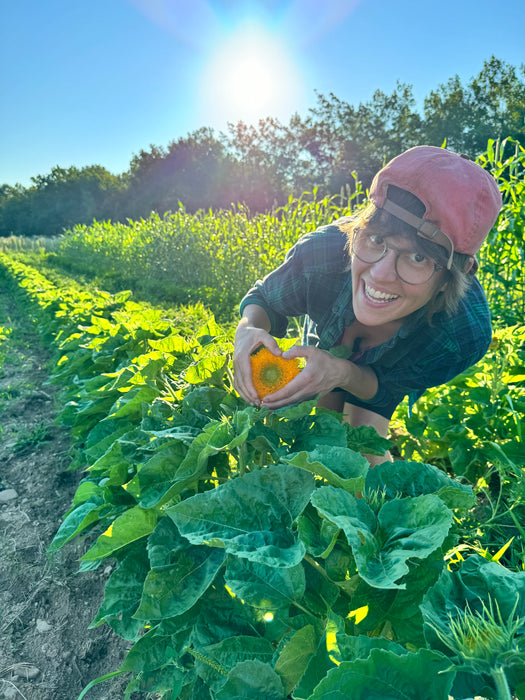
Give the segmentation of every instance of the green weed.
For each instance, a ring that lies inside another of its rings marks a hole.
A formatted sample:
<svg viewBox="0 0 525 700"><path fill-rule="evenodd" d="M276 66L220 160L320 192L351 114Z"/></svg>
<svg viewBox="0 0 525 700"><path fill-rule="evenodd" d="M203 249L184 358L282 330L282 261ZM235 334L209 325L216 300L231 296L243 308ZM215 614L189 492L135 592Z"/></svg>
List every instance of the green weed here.
<svg viewBox="0 0 525 700"><path fill-rule="evenodd" d="M13 452L20 452L29 448L33 448L41 443L45 442L52 439L52 430L49 425L41 424L31 428L25 428L17 430L16 439L13 448Z"/></svg>

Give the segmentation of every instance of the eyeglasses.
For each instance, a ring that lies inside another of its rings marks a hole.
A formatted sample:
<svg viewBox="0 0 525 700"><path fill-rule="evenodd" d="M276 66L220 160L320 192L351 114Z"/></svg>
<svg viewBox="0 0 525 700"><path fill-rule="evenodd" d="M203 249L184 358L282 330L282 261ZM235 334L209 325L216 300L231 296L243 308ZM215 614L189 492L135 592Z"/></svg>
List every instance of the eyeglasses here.
<svg viewBox="0 0 525 700"><path fill-rule="evenodd" d="M377 234L368 234L364 231L356 230L352 240L352 252L360 261L370 264L378 262L385 257L389 249L395 251L396 255L394 264L397 276L405 283L413 285L419 285L428 282L436 272L444 269L436 261L417 251L398 248L387 244L386 239Z"/></svg>

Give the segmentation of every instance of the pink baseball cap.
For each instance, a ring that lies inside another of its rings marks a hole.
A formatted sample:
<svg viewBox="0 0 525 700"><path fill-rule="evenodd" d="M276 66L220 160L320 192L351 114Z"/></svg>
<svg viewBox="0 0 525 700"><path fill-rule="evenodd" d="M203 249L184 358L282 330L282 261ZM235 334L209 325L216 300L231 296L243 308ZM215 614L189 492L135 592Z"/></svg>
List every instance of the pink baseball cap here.
<svg viewBox="0 0 525 700"><path fill-rule="evenodd" d="M449 253L448 269L451 265L454 251L475 256L493 226L502 207L502 197L495 179L483 168L466 157L438 147L430 146L415 146L394 158L376 174L372 183L369 196L371 202L377 207L382 208L417 229L418 234L443 246ZM426 209L422 219L387 199L388 185L394 185L410 192L422 201Z"/></svg>

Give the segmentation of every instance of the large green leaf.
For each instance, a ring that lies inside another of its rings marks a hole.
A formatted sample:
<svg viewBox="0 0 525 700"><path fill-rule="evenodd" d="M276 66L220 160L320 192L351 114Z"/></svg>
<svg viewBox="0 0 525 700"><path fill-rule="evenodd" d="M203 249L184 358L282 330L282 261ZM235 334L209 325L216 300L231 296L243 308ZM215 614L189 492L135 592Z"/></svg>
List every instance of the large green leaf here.
<svg viewBox="0 0 525 700"><path fill-rule="evenodd" d="M365 477L370 470L369 463L365 457L345 447L322 445L309 452L301 452L282 457L282 461L288 463L322 477L331 485L342 488L351 493L364 489Z"/></svg>
<svg viewBox="0 0 525 700"><path fill-rule="evenodd" d="M93 561L107 557L123 547L137 540L150 534L156 525L157 517L154 511L142 509L139 505L129 509L115 519L106 532L100 535L93 545L82 557L82 561Z"/></svg>
<svg viewBox="0 0 525 700"><path fill-rule="evenodd" d="M316 688L308 700L361 700L366 697L366 700L443 700L447 698L454 679L454 673L444 673L450 666L449 660L438 652L422 649L415 653L399 655L387 650L373 649L368 658L342 662L337 668L332 669Z"/></svg>
<svg viewBox="0 0 525 700"><path fill-rule="evenodd" d="M225 404L231 405L235 404L234 397L223 389L217 387L207 386L194 386L184 397L181 408L181 415L187 425L196 425L203 427L212 419L219 418L222 412L222 405Z"/></svg>
<svg viewBox="0 0 525 700"><path fill-rule="evenodd" d="M195 666L197 673L214 692L218 690L224 685L227 674L240 662L256 659L264 663L271 663L274 653L274 648L270 641L261 637L240 635L222 640L216 644L203 647L198 650L195 660Z"/></svg>
<svg viewBox="0 0 525 700"><path fill-rule="evenodd" d="M240 411L235 414L234 418L231 422L226 419L220 421L216 421L216 426L213 434L210 434L210 445L218 451L223 450L231 451L246 441L251 425L251 420L250 411ZM248 407L252 410L252 407Z"/></svg>
<svg viewBox="0 0 525 700"><path fill-rule="evenodd" d="M375 467L369 471L366 477L366 491L373 491L384 492L387 498L412 497L424 494L436 493L445 503L450 508L471 507L475 504L476 500L471 486L451 478L441 470L432 465L418 462L398 461L394 462L386 462Z"/></svg>
<svg viewBox="0 0 525 700"><path fill-rule="evenodd" d="M178 552L185 550L190 546L187 540L181 536L173 522L167 517L161 517L147 541L147 551L151 568L159 568L173 564Z"/></svg>
<svg viewBox="0 0 525 700"><path fill-rule="evenodd" d="M345 426L342 424L340 415L335 416L331 414L320 413L304 419L307 423L304 428L296 437L292 446L293 452L311 451L322 445L326 445L342 447L347 447L347 435Z"/></svg>
<svg viewBox="0 0 525 700"><path fill-rule="evenodd" d="M57 551L81 532L95 522L100 519L100 511L103 507L98 498L96 501L86 501L70 512L61 524L47 550L50 553Z"/></svg>
<svg viewBox="0 0 525 700"><path fill-rule="evenodd" d="M125 689L124 700L128 700L133 697L137 697L136 692L143 696L155 697L169 697L180 698L189 696L181 694L188 685L193 685L195 678L192 672L174 665L173 660L168 657L166 665L156 669L143 671L132 679ZM209 700L209 695L204 694L200 697L204 700Z"/></svg>
<svg viewBox="0 0 525 700"><path fill-rule="evenodd" d="M84 451L88 460L92 463L105 454L112 444L116 442L118 438L134 428L134 423L124 419L125 420L106 422L102 421L95 426L90 432L86 439Z"/></svg>
<svg viewBox="0 0 525 700"><path fill-rule="evenodd" d="M196 331L195 336L198 342L203 346L215 341L219 338L224 339L228 338L225 334L224 329L220 326L218 324L212 316Z"/></svg>
<svg viewBox="0 0 525 700"><path fill-rule="evenodd" d="M271 611L288 606L295 601L300 601L305 591L305 575L302 563L290 568L280 568L272 567L245 559L230 557L228 561L225 576L225 581L231 591L245 602L257 608Z"/></svg>
<svg viewBox="0 0 525 700"><path fill-rule="evenodd" d="M223 687L215 695L216 700L238 700L242 699L251 700L284 700L285 694L281 680L279 676L270 665L255 659L238 663L230 672Z"/></svg>
<svg viewBox="0 0 525 700"><path fill-rule="evenodd" d="M405 584L398 581L409 571L407 561L412 558L424 559L441 546L451 526L453 514L438 497L432 494L386 502L380 509L378 515L363 501L342 490L328 485L317 490L312 497L312 503L322 515L342 529L353 551L359 574L369 585L379 588L405 588Z"/></svg>
<svg viewBox="0 0 525 700"><path fill-rule="evenodd" d="M171 635L163 632L161 628L157 625L151 629L134 644L132 648L126 656L120 670L124 672L132 671L136 674L161 668L167 663L178 656L177 650L173 648L171 641Z"/></svg>
<svg viewBox="0 0 525 700"><path fill-rule="evenodd" d="M196 604L189 610L181 615L160 621L159 631L170 637L172 643L177 650L177 655L182 655L187 646L199 650L234 636L250 636L254 634L254 624L253 609L243 604L241 600L231 595L223 584L209 587Z"/></svg>
<svg viewBox="0 0 525 700"><path fill-rule="evenodd" d="M138 495L140 505L144 508L152 508L157 504L170 488L176 476L177 471L187 452L186 446L181 442L177 442L167 446L158 452L143 465L135 478L138 485Z"/></svg>
<svg viewBox="0 0 525 700"><path fill-rule="evenodd" d="M335 665L334 661L330 657L327 647L327 637L325 632L317 635L314 647L314 654L307 653L307 657L301 657L306 663L306 669L297 683L293 692L293 698L300 700L305 700L310 697L312 693L319 683ZM313 638L308 635L308 647L310 651L312 647ZM290 682L293 679L289 677ZM296 667L296 671L300 670ZM298 659L299 664L301 659Z"/></svg>
<svg viewBox="0 0 525 700"><path fill-rule="evenodd" d="M205 544L222 547L229 553L271 566L291 567L299 563L304 556L305 548L294 530L294 521L307 504L314 487L314 478L304 471L288 465L275 465L268 468L253 472L227 482L215 489L189 498L167 509L168 513L184 536L194 544Z"/></svg>
<svg viewBox="0 0 525 700"><path fill-rule="evenodd" d="M418 647L427 645L423 634L423 621L420 606L426 592L436 581L445 566L442 549L438 549L427 558L422 566L412 566L402 581L407 587L403 589L397 588L382 589L372 587L358 576L358 585L352 588L352 609L366 608L366 616L357 622L352 617L352 623L347 619L346 626L348 631L356 635L374 633L385 626L393 631L394 638L404 644L409 643Z"/></svg>
<svg viewBox="0 0 525 700"><path fill-rule="evenodd" d="M309 415L316 405L318 400L317 398L305 401L280 408L271 413L280 419L287 419L287 421L291 421L299 419Z"/></svg>
<svg viewBox="0 0 525 700"><path fill-rule="evenodd" d="M120 396L110 408L108 418L126 418L130 420L137 419L141 417L143 403L149 404L160 394L159 390L154 387L147 384L133 386L121 396Z"/></svg>
<svg viewBox="0 0 525 700"><path fill-rule="evenodd" d="M134 547L122 560L106 582L103 602L89 629L97 627L105 622L120 636L128 640L135 641L143 627L142 622L131 617L139 605L145 578L149 569L149 564L146 552L146 547Z"/></svg>
<svg viewBox="0 0 525 700"><path fill-rule="evenodd" d="M178 333L174 333L159 340L151 339L148 340L149 345L154 349L164 353L168 353L178 355L190 353L193 347Z"/></svg>
<svg viewBox="0 0 525 700"><path fill-rule="evenodd" d="M313 625L306 625L294 633L281 651L275 664L275 670L280 676L284 686L286 694L291 693L305 672L310 662L314 657L317 651L318 643L318 636Z"/></svg>
<svg viewBox="0 0 525 700"><path fill-rule="evenodd" d="M159 521L155 529L148 538L147 547L151 568L145 580L140 606L134 617L141 620L161 619L181 615L194 605L203 595L214 580L225 556L224 550L201 547L191 545L186 538L181 537L171 518L163 517Z"/></svg>
<svg viewBox="0 0 525 700"><path fill-rule="evenodd" d="M189 366L184 374L184 378L188 383L193 384L207 383L221 386L224 372L229 360L221 355L216 355L203 358L193 363Z"/></svg>
<svg viewBox="0 0 525 700"><path fill-rule="evenodd" d="M304 599L304 607L322 619L326 617L331 611L341 593L341 588L330 580L324 572L321 566L309 565L305 567L306 589Z"/></svg>
<svg viewBox="0 0 525 700"><path fill-rule="evenodd" d="M109 475L112 471L120 468L127 471L132 464L128 456L125 452L129 452L129 448L125 450L125 444L119 440L115 440L110 445L104 454L91 464L89 470L91 477L99 477Z"/></svg>
<svg viewBox="0 0 525 700"><path fill-rule="evenodd" d="M213 582L224 560L225 552L219 549L194 546L190 545L186 549L177 551L174 564L151 569L145 580L140 606L133 617L139 620L154 620L174 617L184 613L194 605Z"/></svg>
<svg viewBox="0 0 525 700"><path fill-rule="evenodd" d="M352 636L339 632L337 635L337 646L342 660L353 661L356 659L365 659L369 657L373 649L381 649L391 651L397 655L403 655L407 653L405 648L385 637L369 637L365 635Z"/></svg>
<svg viewBox="0 0 525 700"><path fill-rule="evenodd" d="M206 428L193 439L182 461L177 456L173 463L165 460L160 456L154 458L150 469L142 477L142 469L130 483L129 490L140 501L144 496L144 503L159 506L169 501L178 495L188 486L194 483L206 470L209 457L216 454L224 446L222 442L225 438L224 433L229 431L230 425L216 421L210 421ZM178 455L180 447L173 448ZM142 487L146 488L144 494L140 491ZM219 442L219 449L214 445Z"/></svg>
<svg viewBox="0 0 525 700"><path fill-rule="evenodd" d="M321 517L317 511L310 504L299 517L297 522L299 535L309 553L316 557L326 557L333 548L338 537L339 531L338 526L325 518Z"/></svg>
<svg viewBox="0 0 525 700"><path fill-rule="evenodd" d="M347 432L347 446L357 452L364 454L384 455L386 451L392 447L392 442L389 440L380 436L372 426L351 426L345 422L344 426Z"/></svg>

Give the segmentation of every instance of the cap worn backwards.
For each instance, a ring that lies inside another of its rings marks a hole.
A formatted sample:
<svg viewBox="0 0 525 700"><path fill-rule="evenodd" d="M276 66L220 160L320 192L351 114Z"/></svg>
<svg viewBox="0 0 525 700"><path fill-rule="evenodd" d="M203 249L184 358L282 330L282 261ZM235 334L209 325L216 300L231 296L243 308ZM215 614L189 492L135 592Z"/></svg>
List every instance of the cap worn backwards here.
<svg viewBox="0 0 525 700"><path fill-rule="evenodd" d="M473 255L477 253L496 220L502 205L501 194L494 178L480 166L467 158L442 148L431 146L417 146L406 151L393 159L376 174L370 189L370 201L377 207L383 208L416 228L419 234L447 247L451 263L453 251ZM390 184L409 191L424 203L426 211L421 219L387 199L387 189Z"/></svg>

